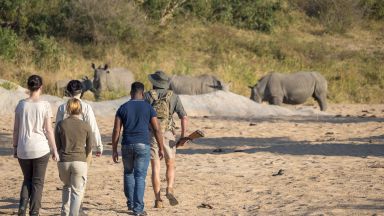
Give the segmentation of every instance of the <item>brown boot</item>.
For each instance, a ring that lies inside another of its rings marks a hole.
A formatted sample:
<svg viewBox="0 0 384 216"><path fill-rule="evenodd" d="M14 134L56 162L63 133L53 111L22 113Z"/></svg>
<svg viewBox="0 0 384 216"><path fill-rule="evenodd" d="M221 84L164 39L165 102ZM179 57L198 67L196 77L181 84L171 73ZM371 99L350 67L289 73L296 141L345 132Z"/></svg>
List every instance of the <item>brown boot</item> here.
<svg viewBox="0 0 384 216"><path fill-rule="evenodd" d="M166 191L166 197L167 197L169 201L171 206L174 206L179 204L179 203L174 195L174 191L173 188L167 188Z"/></svg>
<svg viewBox="0 0 384 216"><path fill-rule="evenodd" d="M163 203L163 201L161 200L155 200L155 203L154 208L164 208Z"/></svg>

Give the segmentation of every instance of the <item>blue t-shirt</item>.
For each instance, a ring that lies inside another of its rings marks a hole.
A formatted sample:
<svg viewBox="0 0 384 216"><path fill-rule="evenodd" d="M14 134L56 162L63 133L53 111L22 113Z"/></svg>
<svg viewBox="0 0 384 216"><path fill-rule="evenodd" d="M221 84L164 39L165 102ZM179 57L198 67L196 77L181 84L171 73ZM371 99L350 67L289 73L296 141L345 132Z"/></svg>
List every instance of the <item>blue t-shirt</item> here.
<svg viewBox="0 0 384 216"><path fill-rule="evenodd" d="M122 145L126 145L140 143L149 144L149 128L150 122L152 118L158 116L152 106L143 100L130 100L119 107L115 115L120 118L123 124Z"/></svg>

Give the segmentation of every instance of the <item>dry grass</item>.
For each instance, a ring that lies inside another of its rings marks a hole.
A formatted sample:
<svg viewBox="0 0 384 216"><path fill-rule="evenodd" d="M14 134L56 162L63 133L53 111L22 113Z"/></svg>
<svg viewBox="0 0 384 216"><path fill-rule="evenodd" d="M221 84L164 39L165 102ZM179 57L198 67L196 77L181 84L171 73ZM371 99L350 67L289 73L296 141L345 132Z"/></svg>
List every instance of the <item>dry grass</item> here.
<svg viewBox="0 0 384 216"><path fill-rule="evenodd" d="M54 93L53 89L54 83L58 80L66 78L80 78L85 75L92 77L93 73L90 65L93 61L97 65L107 63L114 67L125 67L134 72L136 79L149 86L147 75L158 69L162 69L169 74L187 74L196 75L204 73L215 74L226 82L231 82L233 92L248 96L250 91L246 86L255 84L260 77L271 71L275 71L287 73L301 70L312 71L318 71L326 77L329 83L329 99L334 102L349 102L384 103L380 90L384 88L384 69L381 64L384 59L384 41L383 26L375 22L367 23L361 27L356 27L344 34L327 34L323 26L300 13L292 12L291 16L294 21L278 26L272 33L268 34L238 29L220 24L205 24L194 20L173 24L141 40L136 40L129 43L117 43L81 46L64 40L57 41L61 49L60 58L57 69L53 70L48 67L39 67L34 63L33 48L25 41L21 49L21 53L15 61L11 62L0 60L2 66L0 70L1 78L12 80L23 85L28 75L36 72L44 77L48 93ZM121 95L116 93L109 93L105 98L114 98Z"/></svg>

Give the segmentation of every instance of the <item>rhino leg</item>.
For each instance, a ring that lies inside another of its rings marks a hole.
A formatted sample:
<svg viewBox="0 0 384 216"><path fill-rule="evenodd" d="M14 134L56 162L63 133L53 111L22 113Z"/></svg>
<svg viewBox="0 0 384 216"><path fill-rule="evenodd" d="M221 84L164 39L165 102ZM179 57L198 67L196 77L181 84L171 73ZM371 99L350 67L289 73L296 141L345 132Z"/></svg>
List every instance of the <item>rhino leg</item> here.
<svg viewBox="0 0 384 216"><path fill-rule="evenodd" d="M281 106L283 101L284 100L280 97L272 97L269 102L270 102L270 104Z"/></svg>
<svg viewBox="0 0 384 216"><path fill-rule="evenodd" d="M318 103L320 107L321 112L322 111L326 111L327 107L326 96L325 94L316 95L315 93L314 97L315 99Z"/></svg>
<svg viewBox="0 0 384 216"><path fill-rule="evenodd" d="M93 92L94 94L95 100L98 101L101 99L101 91L97 90Z"/></svg>

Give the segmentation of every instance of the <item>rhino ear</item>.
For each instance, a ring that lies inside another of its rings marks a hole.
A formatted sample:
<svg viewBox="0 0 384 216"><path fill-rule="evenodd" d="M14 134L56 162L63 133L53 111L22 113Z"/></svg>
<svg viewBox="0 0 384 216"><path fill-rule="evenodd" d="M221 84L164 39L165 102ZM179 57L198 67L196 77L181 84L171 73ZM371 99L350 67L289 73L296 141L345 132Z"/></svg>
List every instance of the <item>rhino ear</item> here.
<svg viewBox="0 0 384 216"><path fill-rule="evenodd" d="M107 65L109 64L105 64L104 66L104 70L107 70L109 66Z"/></svg>
<svg viewBox="0 0 384 216"><path fill-rule="evenodd" d="M95 71L96 68L94 62L93 64L92 62L91 66Z"/></svg>

